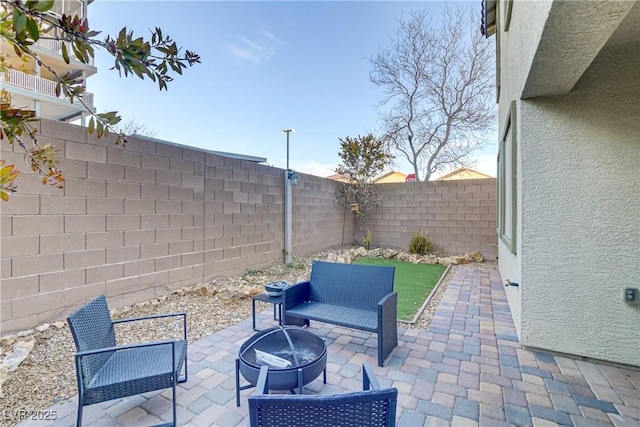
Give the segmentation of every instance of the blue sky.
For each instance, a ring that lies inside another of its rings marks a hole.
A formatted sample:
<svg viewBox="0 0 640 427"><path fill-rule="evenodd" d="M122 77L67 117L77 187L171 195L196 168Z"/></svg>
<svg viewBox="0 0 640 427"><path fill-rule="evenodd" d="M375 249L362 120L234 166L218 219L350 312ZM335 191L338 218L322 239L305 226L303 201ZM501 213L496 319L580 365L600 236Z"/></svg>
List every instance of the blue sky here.
<svg viewBox="0 0 640 427"><path fill-rule="evenodd" d="M168 91L159 91L155 83L134 78L119 78L108 55L98 52L95 60L99 73L88 80L88 90L94 93L97 111L119 110L124 119L133 118L156 131L156 138L205 149L232 152L267 158L267 164L286 168L286 136L281 129L295 128L290 137L290 165L292 169L321 176L328 176L339 163L339 138L379 131L376 104L382 93L369 80L370 60L381 46L392 41L397 27L397 18L415 9L429 9L437 20L443 4L439 2L353 2L331 1L314 2L176 1L132 1L96 0L89 7L89 21L92 29L115 35L123 25L148 39L149 28L160 27L182 47L199 53L202 61L169 84ZM477 169L495 176L496 135L487 134L489 146L478 155ZM397 169L410 174L411 167L398 159ZM460 5L480 10L479 1L455 3Z"/></svg>

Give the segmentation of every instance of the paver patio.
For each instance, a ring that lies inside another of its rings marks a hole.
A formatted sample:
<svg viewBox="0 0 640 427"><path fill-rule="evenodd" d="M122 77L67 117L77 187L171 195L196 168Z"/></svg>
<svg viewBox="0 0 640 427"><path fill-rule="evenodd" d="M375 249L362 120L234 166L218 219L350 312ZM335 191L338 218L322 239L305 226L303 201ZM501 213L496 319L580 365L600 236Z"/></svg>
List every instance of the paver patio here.
<svg viewBox="0 0 640 427"><path fill-rule="evenodd" d="M528 426L563 425L586 426L612 425L640 426L640 370L618 367L524 349L518 342L499 272L458 268L444 296L428 330L399 328L399 345L382 369L376 365L377 352L375 335L312 321L311 331L326 339L328 383L323 385L321 376L305 387L307 393L328 394L359 390L361 386L361 363L366 362L372 366L383 386L396 386L399 391L397 418L399 426L466 425L496 426L505 425ZM242 392L242 407L235 406L235 362L240 346L253 333L249 319L189 345L189 381L178 386L178 425L211 426L248 425L246 398L253 389ZM171 420L170 389L89 406L84 409L83 425L150 425ZM28 421L21 426L38 425L70 426L75 424L77 397L48 409L56 411L57 420L51 423ZM275 324L268 309L259 315L259 327L265 328Z"/></svg>

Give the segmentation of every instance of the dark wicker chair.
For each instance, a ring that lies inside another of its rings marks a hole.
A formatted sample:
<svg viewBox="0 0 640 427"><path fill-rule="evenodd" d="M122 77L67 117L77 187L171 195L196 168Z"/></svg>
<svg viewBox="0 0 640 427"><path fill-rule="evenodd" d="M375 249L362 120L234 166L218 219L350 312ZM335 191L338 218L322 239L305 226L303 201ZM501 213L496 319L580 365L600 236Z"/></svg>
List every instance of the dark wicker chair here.
<svg viewBox="0 0 640 427"><path fill-rule="evenodd" d="M248 399L249 404L250 426L288 427L327 426L337 427L368 426L395 426L396 409L398 392L396 388L381 388L370 367L366 363L363 367L363 391L354 392L337 395L284 395L280 394L268 395L268 370L267 366L262 367L257 381L256 390Z"/></svg>
<svg viewBox="0 0 640 427"><path fill-rule="evenodd" d="M307 325L311 319L337 325L377 333L378 345L378 366L382 367L398 343L397 322L397 293L393 291L395 267L335 263L315 260L312 266L310 280L301 282L287 288L283 292L283 324Z"/></svg>
<svg viewBox="0 0 640 427"><path fill-rule="evenodd" d="M81 426L84 406L119 398L167 388L173 388L173 422L165 425L176 425L176 383L187 381L187 361L186 313L176 313L117 320L112 320L104 296L100 296L69 316L67 320L76 345L75 359L79 398L77 417L77 426ZM114 324L181 315L183 323L183 339L117 346L115 337ZM184 378L178 377L184 365Z"/></svg>

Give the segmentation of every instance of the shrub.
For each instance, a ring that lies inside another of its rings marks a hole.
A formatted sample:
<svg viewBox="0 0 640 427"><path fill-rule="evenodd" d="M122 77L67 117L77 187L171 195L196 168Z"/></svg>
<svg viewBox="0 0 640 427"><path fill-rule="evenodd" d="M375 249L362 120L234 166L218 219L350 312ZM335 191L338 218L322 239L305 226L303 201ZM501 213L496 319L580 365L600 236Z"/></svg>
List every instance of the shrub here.
<svg viewBox="0 0 640 427"><path fill-rule="evenodd" d="M432 250L433 246L432 240L428 237L426 233L421 230L413 233L410 241L408 249L410 253L415 254L424 255Z"/></svg>
<svg viewBox="0 0 640 427"><path fill-rule="evenodd" d="M363 245L366 250L370 250L371 240L371 232L369 231L368 230L364 240L364 244Z"/></svg>

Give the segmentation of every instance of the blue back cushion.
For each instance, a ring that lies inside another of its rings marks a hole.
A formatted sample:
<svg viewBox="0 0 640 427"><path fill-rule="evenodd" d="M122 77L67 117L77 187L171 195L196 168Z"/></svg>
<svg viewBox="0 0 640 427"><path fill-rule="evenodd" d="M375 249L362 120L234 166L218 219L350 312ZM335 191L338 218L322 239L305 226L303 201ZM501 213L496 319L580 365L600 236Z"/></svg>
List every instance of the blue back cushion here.
<svg viewBox="0 0 640 427"><path fill-rule="evenodd" d="M311 273L311 287L310 296L313 301L367 310L376 310L377 302L386 295L393 292L394 275L395 267L390 267L334 263L322 261L314 261Z"/></svg>

